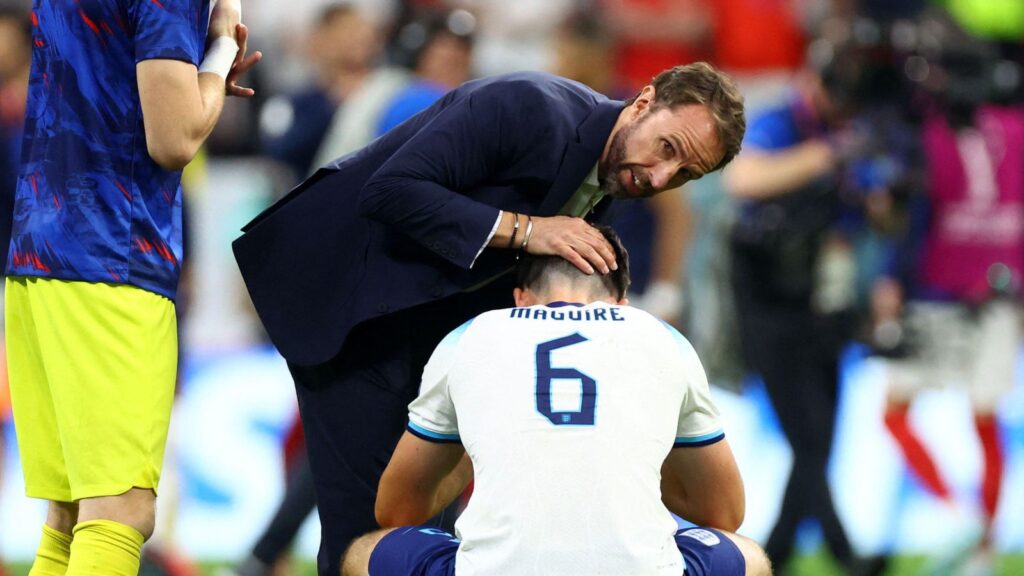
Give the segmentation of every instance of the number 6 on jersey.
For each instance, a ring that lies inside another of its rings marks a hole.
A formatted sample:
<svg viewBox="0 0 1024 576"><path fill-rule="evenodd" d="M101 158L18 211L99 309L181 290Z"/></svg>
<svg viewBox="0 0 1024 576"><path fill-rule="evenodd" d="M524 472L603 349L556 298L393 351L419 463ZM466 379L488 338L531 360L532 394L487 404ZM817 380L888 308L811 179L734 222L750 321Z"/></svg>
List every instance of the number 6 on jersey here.
<svg viewBox="0 0 1024 576"><path fill-rule="evenodd" d="M555 425L593 425L595 421L596 389L596 380L573 368L551 367L551 351L583 342L588 339L578 333L571 335L538 344L536 351L536 409ZM581 396L580 409L576 411L557 411L553 410L551 394L552 381L557 379L568 380L579 380L581 388Z"/></svg>

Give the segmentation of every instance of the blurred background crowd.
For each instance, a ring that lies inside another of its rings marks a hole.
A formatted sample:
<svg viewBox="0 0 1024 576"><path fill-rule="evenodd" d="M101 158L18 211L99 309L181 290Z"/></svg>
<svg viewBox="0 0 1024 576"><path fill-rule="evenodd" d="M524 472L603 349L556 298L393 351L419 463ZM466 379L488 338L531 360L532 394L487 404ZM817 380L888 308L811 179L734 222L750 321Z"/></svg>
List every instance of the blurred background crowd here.
<svg viewBox="0 0 1024 576"><path fill-rule="evenodd" d="M734 76L747 99L748 131L743 151L731 166L677 191L625 206L614 222L631 253L635 290L631 302L678 326L694 344L706 366L748 486L748 518L741 532L762 541L780 573L841 573L1024 574L1024 386L1019 375L1024 238L1024 0L290 0L245 0L251 45L267 55L250 79L256 98L230 101L202 156L186 169L187 257L181 288L182 367L156 539L147 548L149 573L198 574L199 561L231 562L225 574L298 573L315 548L317 530L290 377L261 332L231 258L230 243L245 222L321 165L370 142L466 80L520 70L544 70L580 81L614 98L629 98L664 68L704 59ZM32 42L29 2L0 0L0 238L8 234ZM15 435L0 382L0 559L28 561L43 509L22 497Z"/></svg>

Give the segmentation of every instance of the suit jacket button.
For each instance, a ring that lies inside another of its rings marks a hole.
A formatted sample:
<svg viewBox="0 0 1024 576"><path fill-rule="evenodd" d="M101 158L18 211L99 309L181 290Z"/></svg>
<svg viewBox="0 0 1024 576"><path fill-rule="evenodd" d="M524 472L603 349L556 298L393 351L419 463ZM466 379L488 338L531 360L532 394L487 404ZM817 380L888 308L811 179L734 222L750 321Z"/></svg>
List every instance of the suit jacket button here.
<svg viewBox="0 0 1024 576"><path fill-rule="evenodd" d="M442 288L440 286L436 286L431 289L430 293L433 297L437 298L442 296L443 292Z"/></svg>
<svg viewBox="0 0 1024 576"><path fill-rule="evenodd" d="M377 307L377 311L380 313L384 313L388 311L389 307L386 303L379 303Z"/></svg>

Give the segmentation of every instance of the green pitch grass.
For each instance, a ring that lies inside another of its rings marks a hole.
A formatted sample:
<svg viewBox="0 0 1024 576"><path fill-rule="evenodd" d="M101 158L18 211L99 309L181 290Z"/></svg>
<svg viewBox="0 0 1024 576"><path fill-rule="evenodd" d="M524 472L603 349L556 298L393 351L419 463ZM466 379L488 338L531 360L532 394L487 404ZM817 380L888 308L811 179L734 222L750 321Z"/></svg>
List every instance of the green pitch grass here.
<svg viewBox="0 0 1024 576"><path fill-rule="evenodd" d="M794 559L786 576L844 576L838 566L824 553L805 555ZM893 559L885 576L920 576L928 558L921 556L900 556ZM996 564L995 576L1024 576L1024 554L1001 555ZM315 564L311 562L295 562L288 569L281 572L278 576L316 576ZM203 563L201 576L224 576L230 563ZM10 564L8 568L8 576L27 576L30 566L26 564Z"/></svg>

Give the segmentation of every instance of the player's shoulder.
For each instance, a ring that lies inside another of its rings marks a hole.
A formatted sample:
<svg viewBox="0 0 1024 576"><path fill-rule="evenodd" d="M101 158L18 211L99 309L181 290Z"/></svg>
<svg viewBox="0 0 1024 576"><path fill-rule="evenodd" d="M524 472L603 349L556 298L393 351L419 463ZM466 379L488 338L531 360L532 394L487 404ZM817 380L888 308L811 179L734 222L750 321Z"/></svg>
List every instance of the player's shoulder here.
<svg viewBox="0 0 1024 576"><path fill-rule="evenodd" d="M618 306L621 316L629 320L652 338L659 339L679 349L686 356L696 356L695 349L687 338L676 328L671 324L657 317L642 309L630 306Z"/></svg>

